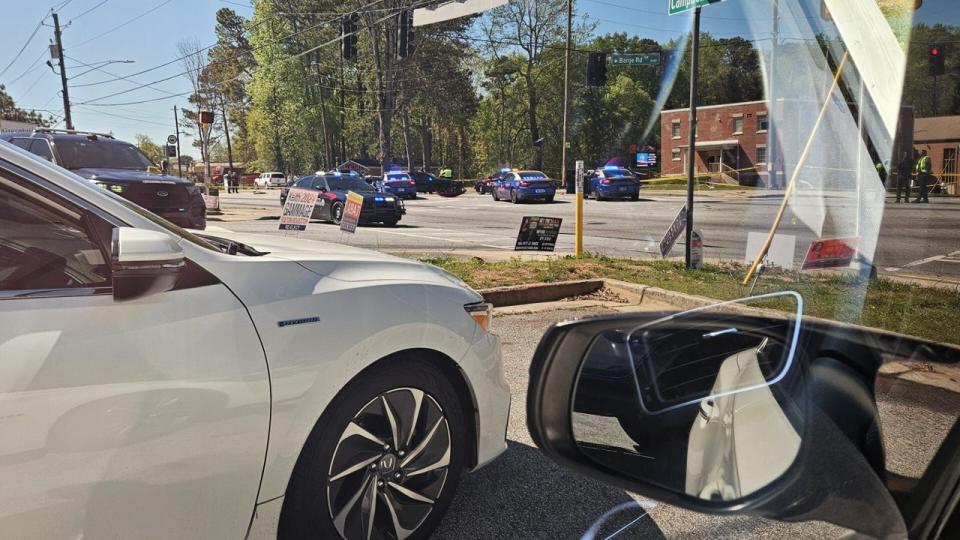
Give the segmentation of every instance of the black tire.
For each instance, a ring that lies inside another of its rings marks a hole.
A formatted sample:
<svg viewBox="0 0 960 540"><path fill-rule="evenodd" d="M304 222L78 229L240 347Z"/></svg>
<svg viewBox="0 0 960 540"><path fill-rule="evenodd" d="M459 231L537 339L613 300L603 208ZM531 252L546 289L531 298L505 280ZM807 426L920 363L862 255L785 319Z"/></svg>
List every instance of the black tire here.
<svg viewBox="0 0 960 540"><path fill-rule="evenodd" d="M492 193L492 197L494 201L498 201L500 200L496 189L494 189L490 192Z"/></svg>
<svg viewBox="0 0 960 540"><path fill-rule="evenodd" d="M511 190L510 199L510 201L514 204L518 204L519 202L515 190Z"/></svg>
<svg viewBox="0 0 960 540"><path fill-rule="evenodd" d="M633 201L638 201L639 199L639 194L634 194L630 196L630 200Z"/></svg>
<svg viewBox="0 0 960 540"><path fill-rule="evenodd" d="M364 514L366 494L374 494L373 526L375 530L374 538L391 537L395 532L390 509L407 518L400 523L402 528L413 527L412 539L426 539L442 517L453 497L465 465L468 436L466 417L451 383L432 365L422 360L396 359L383 367L354 380L339 393L315 425L297 462L283 503L278 533L279 539L364 538L370 514ZM424 445L408 467L399 449L392 447L394 438L407 441L411 451L407 458ZM393 449L386 452L363 434L346 434L358 426ZM399 485L414 494L433 500L432 504L418 501L396 487L392 471L400 471ZM396 427L395 435L383 404L387 399ZM413 431L408 431L402 417L417 418ZM384 473L380 467L391 454L394 465ZM414 468L413 464L428 472L406 476ZM429 468L447 460L446 467ZM420 393L420 407L416 406L416 393ZM342 518L336 524L334 515Z"/></svg>
<svg viewBox="0 0 960 540"><path fill-rule="evenodd" d="M546 203L553 203L554 201L554 197L552 196L550 196L545 199Z"/></svg>
<svg viewBox="0 0 960 540"><path fill-rule="evenodd" d="M383 225L389 227L396 227L399 221L399 218L393 218L395 219L391 219L383 221Z"/></svg>
<svg viewBox="0 0 960 540"><path fill-rule="evenodd" d="M342 220L343 207L343 203L339 201L335 201L331 206L330 211L331 222L339 226Z"/></svg>

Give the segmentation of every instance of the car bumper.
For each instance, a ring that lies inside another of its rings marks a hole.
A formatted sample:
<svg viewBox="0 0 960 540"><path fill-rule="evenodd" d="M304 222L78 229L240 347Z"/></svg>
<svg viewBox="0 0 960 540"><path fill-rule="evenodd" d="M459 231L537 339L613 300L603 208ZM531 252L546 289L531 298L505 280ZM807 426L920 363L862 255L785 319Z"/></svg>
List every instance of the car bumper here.
<svg viewBox="0 0 960 540"><path fill-rule="evenodd" d="M195 207L197 206L184 209L177 208L171 209L147 209L159 216L181 227L185 228L201 230L205 229L206 221L206 211L205 207Z"/></svg>
<svg viewBox="0 0 960 540"><path fill-rule="evenodd" d="M542 193L538 193L533 191L529 191L517 190L517 200L544 200L555 197L555 190L549 190Z"/></svg>
<svg viewBox="0 0 960 540"><path fill-rule="evenodd" d="M481 331L477 338L460 363L471 385L477 409L477 462L475 470L487 464L506 450L506 434L511 404L511 392L504 373L501 352L500 340L496 335Z"/></svg>
<svg viewBox="0 0 960 540"><path fill-rule="evenodd" d="M373 223L379 223L389 221L399 220L405 213L405 209L397 207L399 208L362 208L360 217L358 223L362 224Z"/></svg>
<svg viewBox="0 0 960 540"><path fill-rule="evenodd" d="M629 187L625 190L621 190L619 186L616 187L597 189L597 193L602 197L607 198L626 198L635 196L639 194L639 187Z"/></svg>

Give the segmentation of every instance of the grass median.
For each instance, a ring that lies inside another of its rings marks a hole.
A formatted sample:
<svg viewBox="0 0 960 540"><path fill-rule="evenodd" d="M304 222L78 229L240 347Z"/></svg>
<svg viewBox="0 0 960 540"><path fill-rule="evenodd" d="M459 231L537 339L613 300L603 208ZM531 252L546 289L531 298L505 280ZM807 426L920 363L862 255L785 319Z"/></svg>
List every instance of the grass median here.
<svg viewBox="0 0 960 540"><path fill-rule="evenodd" d="M870 280L865 290L857 276L837 273L808 273L768 271L759 280L752 294L791 290L803 295L808 315L885 329L941 342L960 344L960 336L956 324L956 315L960 310L960 291L928 287L881 278ZM698 270L686 270L680 262L620 259L598 256L589 256L581 258L565 257L546 260L516 260L488 262L479 259L433 258L422 260L452 272L474 288L479 288L597 278L611 278L721 300L729 300L751 295L750 287L740 284L747 268L737 263L709 264Z"/></svg>

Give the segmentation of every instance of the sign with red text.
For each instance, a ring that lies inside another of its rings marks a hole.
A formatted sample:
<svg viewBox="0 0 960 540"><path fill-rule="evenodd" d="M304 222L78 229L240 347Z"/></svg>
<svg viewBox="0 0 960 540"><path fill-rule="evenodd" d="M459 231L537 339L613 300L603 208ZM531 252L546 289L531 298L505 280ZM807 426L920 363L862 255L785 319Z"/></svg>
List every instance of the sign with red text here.
<svg viewBox="0 0 960 540"><path fill-rule="evenodd" d="M835 238L816 240L811 242L801 268L803 270L825 268L849 267L855 256L857 251L857 238Z"/></svg>
<svg viewBox="0 0 960 540"><path fill-rule="evenodd" d="M296 188L289 190L283 207L279 225L279 230L291 230L302 231L306 229L312 215L320 191Z"/></svg>

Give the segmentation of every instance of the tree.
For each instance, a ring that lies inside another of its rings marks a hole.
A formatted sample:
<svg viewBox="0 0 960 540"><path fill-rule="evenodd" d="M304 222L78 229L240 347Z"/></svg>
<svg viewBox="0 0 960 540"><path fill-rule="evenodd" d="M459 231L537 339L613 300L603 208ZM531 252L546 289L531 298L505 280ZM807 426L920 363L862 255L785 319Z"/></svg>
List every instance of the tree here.
<svg viewBox="0 0 960 540"><path fill-rule="evenodd" d="M7 93L4 85L0 84L0 118L7 120L30 123L39 126L44 127L48 126L52 123L52 119L44 116L32 110L28 111L17 107L12 97Z"/></svg>
<svg viewBox="0 0 960 540"><path fill-rule="evenodd" d="M155 142L148 136L144 134L136 134L135 137L136 146L155 164L159 164L162 160L166 159L164 148Z"/></svg>

